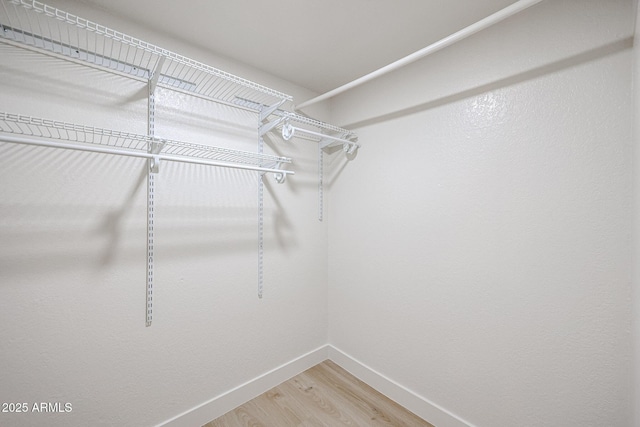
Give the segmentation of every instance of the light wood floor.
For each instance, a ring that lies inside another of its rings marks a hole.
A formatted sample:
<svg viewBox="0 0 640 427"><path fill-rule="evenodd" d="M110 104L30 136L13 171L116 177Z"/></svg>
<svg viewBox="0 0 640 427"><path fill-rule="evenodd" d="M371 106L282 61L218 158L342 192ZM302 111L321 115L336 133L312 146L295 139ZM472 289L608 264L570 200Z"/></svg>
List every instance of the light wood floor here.
<svg viewBox="0 0 640 427"><path fill-rule="evenodd" d="M365 384L331 361L325 361L272 389L239 407L208 423L204 427L283 427L356 426L433 427L433 426Z"/></svg>

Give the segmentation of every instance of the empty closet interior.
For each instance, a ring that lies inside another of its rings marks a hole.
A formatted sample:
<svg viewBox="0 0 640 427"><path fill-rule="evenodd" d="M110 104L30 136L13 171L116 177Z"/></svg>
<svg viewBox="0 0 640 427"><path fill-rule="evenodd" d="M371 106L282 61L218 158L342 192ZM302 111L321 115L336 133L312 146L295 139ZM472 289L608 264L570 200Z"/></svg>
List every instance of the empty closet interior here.
<svg viewBox="0 0 640 427"><path fill-rule="evenodd" d="M328 359L435 426L636 425L640 420L637 404L639 283L636 113L638 48L635 42L636 0L484 0L480 2L356 1L127 2L123 0L0 0L0 341L1 425L203 425L267 390Z"/></svg>

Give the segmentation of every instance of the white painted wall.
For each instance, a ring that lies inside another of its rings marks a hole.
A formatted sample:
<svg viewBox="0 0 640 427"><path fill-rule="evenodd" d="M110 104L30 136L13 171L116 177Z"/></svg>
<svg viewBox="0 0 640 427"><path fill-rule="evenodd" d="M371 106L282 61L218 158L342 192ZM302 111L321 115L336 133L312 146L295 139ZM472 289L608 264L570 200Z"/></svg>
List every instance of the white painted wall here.
<svg viewBox="0 0 640 427"><path fill-rule="evenodd" d="M638 115L640 111L640 40L638 32L640 20L640 9L636 0L635 3L635 12L636 20L635 25L634 48L633 52L634 58L634 74L633 79L634 89L633 93L635 102L634 107L634 179L633 195L634 204L634 229L633 238L634 242L633 263L633 290L634 336L633 340L634 344L634 348L633 367L634 367L633 384L634 391L632 395L635 406L634 411L635 416L634 421L634 425L640 425L640 199L639 195L640 187L640 137L640 120L638 120Z"/></svg>
<svg viewBox="0 0 640 427"><path fill-rule="evenodd" d="M633 426L631 389L632 159L632 54L633 2L629 0L547 1L432 57L345 94L332 102L332 121L342 125L355 124L363 146L354 161L347 164L335 156L329 211L329 343L359 362L458 416L472 426Z"/></svg>
<svg viewBox="0 0 640 427"><path fill-rule="evenodd" d="M477 426L633 426L630 372L631 368L632 180L632 0L548 1L437 55L343 96L331 103L334 122L356 125L364 148L348 165L340 153L329 158L334 166L325 224L316 222L315 146L274 142L270 148L295 158L297 175L281 187L269 180L267 195L265 299L256 299L256 219L254 174L183 165L162 165L158 186L155 319L152 328L144 328L145 224L143 161L0 144L0 364L0 402L72 402L71 414L0 415L2 425L152 425L170 419L325 344L327 340L340 351ZM0 45L0 110L68 120L144 133L146 106L138 83ZM161 91L158 135L253 149L254 117ZM55 5L307 100L313 94L256 70L201 51L70 0ZM327 108L308 111L323 119Z"/></svg>
<svg viewBox="0 0 640 427"><path fill-rule="evenodd" d="M327 228L317 220L316 149L312 144L295 144L272 140L269 150L294 157L297 174L281 186L268 177L265 192L265 299L257 299L257 176L253 173L181 164L162 164L157 185L154 325L145 329L146 229L145 160L0 144L0 398L0 402L71 402L71 414L0 414L0 424L16 426L157 425L327 343ZM47 57L0 45L0 110L145 134L146 103L143 84ZM156 134L161 136L255 151L257 117L160 90ZM85 9L81 2L66 1L53 4L152 42L307 100L314 94L263 73L201 51L94 10ZM315 111L320 118L327 109Z"/></svg>

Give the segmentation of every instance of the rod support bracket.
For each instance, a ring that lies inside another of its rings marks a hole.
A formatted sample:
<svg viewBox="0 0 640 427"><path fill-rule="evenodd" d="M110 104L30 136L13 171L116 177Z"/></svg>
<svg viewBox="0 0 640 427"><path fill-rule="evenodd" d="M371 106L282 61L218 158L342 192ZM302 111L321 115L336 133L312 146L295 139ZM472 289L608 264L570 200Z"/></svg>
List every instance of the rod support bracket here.
<svg viewBox="0 0 640 427"><path fill-rule="evenodd" d="M288 141L294 136L295 132L295 128L287 121L286 120L284 124L282 127L282 136L284 140Z"/></svg>
<svg viewBox="0 0 640 427"><path fill-rule="evenodd" d="M160 160L158 156L153 156L150 160L150 172L153 173L157 173L159 172L159 168Z"/></svg>
<svg viewBox="0 0 640 427"><path fill-rule="evenodd" d="M150 173L158 173L159 171L160 158L159 155L165 145L165 142L159 142L153 141L151 145L149 152L154 155L150 160Z"/></svg>
<svg viewBox="0 0 640 427"><path fill-rule="evenodd" d="M355 143L347 143L343 144L343 151L348 155L354 154L357 150L359 147L359 145L358 144L354 142Z"/></svg>

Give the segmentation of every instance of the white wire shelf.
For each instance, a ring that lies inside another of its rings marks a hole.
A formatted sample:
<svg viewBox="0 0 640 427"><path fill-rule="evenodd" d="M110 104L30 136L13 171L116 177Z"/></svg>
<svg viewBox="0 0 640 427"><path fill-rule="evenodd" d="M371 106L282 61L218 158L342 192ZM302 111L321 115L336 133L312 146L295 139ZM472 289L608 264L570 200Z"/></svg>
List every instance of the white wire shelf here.
<svg viewBox="0 0 640 427"><path fill-rule="evenodd" d="M342 144L346 152L352 153L359 148L358 139L357 134L349 130L296 113L287 111L280 109L275 109L269 114L277 117L270 121L265 117L264 123L260 130L261 135L275 129L280 132L285 140L290 140L293 136L303 139L319 143L321 148L325 148L337 145ZM264 105L245 99L239 98L234 102L243 107L261 111L268 109L268 105ZM293 122L301 126L295 126L291 124Z"/></svg>
<svg viewBox="0 0 640 427"><path fill-rule="evenodd" d="M157 85L231 105L238 105L234 102L237 98L250 99L260 104L271 105L284 101L293 101L291 96L250 81L93 22L33 0L0 0L0 41L16 44L40 51L99 67L140 80L148 80L157 75Z"/></svg>
<svg viewBox="0 0 640 427"><path fill-rule="evenodd" d="M283 180L285 175L293 174L293 171L282 169L283 164L292 163L290 158L250 152L152 137L58 121L0 112L0 141L67 149L154 159L154 161L169 161L190 163L274 173L279 181Z"/></svg>
<svg viewBox="0 0 640 427"><path fill-rule="evenodd" d="M297 123L309 125L317 128L322 131L330 131L340 135L345 139L357 141L357 137L355 133L349 130L324 122L315 119L296 113L285 111L284 116L290 120Z"/></svg>
<svg viewBox="0 0 640 427"><path fill-rule="evenodd" d="M345 152L351 154L360 147L357 135L351 131L305 116L296 113L284 112L283 116L284 120L278 127L284 139L289 141L293 136L318 142L321 148L325 148L337 145L342 145ZM308 126L303 127L291 125L292 122ZM314 127L319 130L308 129Z"/></svg>

